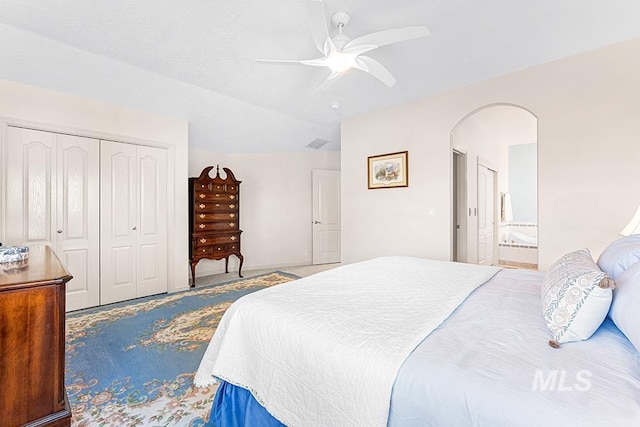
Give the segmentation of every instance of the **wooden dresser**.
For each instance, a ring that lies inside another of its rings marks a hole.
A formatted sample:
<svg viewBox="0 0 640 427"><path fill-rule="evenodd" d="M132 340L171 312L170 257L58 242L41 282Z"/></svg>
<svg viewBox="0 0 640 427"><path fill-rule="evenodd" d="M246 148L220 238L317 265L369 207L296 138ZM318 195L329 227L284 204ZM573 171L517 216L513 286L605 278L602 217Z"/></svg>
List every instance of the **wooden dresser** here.
<svg viewBox="0 0 640 427"><path fill-rule="evenodd" d="M64 386L65 350L65 284L72 278L48 246L30 247L28 260L20 263L0 264L0 426L70 426L71 414Z"/></svg>
<svg viewBox="0 0 640 427"><path fill-rule="evenodd" d="M240 239L242 231L239 227L239 188L241 181L237 180L230 169L222 168L226 175L224 179L220 176L218 165L216 169L216 175L213 179L209 175L214 166L204 168L198 178L189 178L190 228L190 259L192 280L191 287L195 286L195 272L198 262L203 259L221 260L225 258L225 272L228 272L228 260L231 255L236 255L240 261L238 275L243 278L241 271L243 263L243 257L241 253Z"/></svg>

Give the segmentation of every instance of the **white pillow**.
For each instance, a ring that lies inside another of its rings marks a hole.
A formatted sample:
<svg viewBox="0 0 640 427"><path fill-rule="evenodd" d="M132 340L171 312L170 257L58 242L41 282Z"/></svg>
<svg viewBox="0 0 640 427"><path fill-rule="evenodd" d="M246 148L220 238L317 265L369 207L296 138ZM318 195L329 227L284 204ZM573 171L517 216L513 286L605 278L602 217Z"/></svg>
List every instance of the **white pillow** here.
<svg viewBox="0 0 640 427"><path fill-rule="evenodd" d="M617 326L632 343L639 352L640 349L640 262L630 267L619 276L616 282L616 288L613 293L613 300L609 314L611 318Z"/></svg>
<svg viewBox="0 0 640 427"><path fill-rule="evenodd" d="M545 274L542 285L542 308L545 321L553 336L553 340L549 343L555 348L561 343L584 340L588 339L597 329L605 318L610 307L612 299L612 289L616 285L606 274L600 270L593 260L588 249L583 249L566 254L553 264Z"/></svg>
<svg viewBox="0 0 640 427"><path fill-rule="evenodd" d="M613 280L617 280L618 276L631 266L640 260L640 234L634 234L616 240L609 245L602 253L598 259L597 263L600 269L608 274Z"/></svg>

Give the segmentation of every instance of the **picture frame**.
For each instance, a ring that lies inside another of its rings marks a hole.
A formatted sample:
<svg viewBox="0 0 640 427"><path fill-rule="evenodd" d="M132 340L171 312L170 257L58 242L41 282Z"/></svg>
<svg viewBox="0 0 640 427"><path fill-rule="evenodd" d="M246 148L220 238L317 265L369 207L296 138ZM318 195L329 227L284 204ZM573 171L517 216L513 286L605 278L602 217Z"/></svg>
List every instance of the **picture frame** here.
<svg viewBox="0 0 640 427"><path fill-rule="evenodd" d="M368 189L394 188L399 187L408 187L408 151L398 152L380 155L369 156L367 169L368 179Z"/></svg>

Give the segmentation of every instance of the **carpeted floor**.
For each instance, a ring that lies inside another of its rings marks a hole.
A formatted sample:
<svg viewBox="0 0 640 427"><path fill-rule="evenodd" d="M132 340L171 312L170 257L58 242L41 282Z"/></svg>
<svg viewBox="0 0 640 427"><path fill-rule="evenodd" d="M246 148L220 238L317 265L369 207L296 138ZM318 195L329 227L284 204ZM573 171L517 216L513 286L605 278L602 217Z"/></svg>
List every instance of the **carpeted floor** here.
<svg viewBox="0 0 640 427"><path fill-rule="evenodd" d="M206 422L216 388L195 388L192 379L208 343L224 312L233 301L250 292L296 279L295 275L278 271L168 295L149 297L68 314L66 324L66 386L73 414L72 426L200 426Z"/></svg>

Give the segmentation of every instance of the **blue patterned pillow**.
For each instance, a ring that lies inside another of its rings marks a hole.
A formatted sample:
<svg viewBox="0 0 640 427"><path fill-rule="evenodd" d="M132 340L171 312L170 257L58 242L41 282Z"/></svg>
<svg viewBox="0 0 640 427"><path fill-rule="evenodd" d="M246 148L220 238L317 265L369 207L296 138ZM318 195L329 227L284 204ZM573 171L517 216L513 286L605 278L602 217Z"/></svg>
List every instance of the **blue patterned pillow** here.
<svg viewBox="0 0 640 427"><path fill-rule="evenodd" d="M598 328L606 316L612 302L612 290L616 285L594 262L589 250L583 249L566 254L550 267L543 278L542 287L542 308L545 322L552 333L554 340L549 342L554 348L561 343L584 340L588 339Z"/></svg>

